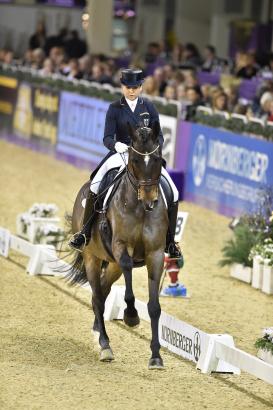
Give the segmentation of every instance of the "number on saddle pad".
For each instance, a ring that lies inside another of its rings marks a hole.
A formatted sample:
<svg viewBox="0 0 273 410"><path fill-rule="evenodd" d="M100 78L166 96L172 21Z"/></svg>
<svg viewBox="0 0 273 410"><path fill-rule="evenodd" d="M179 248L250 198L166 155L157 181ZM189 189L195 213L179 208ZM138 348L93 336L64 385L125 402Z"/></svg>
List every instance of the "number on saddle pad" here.
<svg viewBox="0 0 273 410"><path fill-rule="evenodd" d="M186 224L188 216L188 212L178 212L177 217L176 228L175 237L175 241L178 242L180 241Z"/></svg>

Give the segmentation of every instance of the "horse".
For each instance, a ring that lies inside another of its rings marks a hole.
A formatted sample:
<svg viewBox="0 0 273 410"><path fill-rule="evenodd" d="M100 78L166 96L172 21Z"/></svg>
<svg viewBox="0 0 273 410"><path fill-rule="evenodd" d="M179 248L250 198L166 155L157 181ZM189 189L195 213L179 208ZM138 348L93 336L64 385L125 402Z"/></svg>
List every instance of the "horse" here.
<svg viewBox="0 0 273 410"><path fill-rule="evenodd" d="M128 131L131 138L131 144L128 150L128 163L105 213L98 213L91 229L91 238L88 244L81 253L77 253L69 277L72 283L84 283L88 281L92 290L92 305L95 316L93 332L98 335L101 361L110 361L114 359L103 317L106 298L110 292L112 284L123 274L125 281L125 301L127 306L124 312L124 323L131 327L137 326L140 321L135 305L135 299L132 286L132 269L136 266L146 266L148 273L149 298L147 307L151 321L151 329L152 335L150 347L152 353L148 365L148 369L160 369L164 367L160 352L160 346L158 334L158 326L161 310L159 299L159 286L164 264L164 253L168 223L167 209L159 186L162 163L162 154L159 139L160 126L157 121L151 128L145 127L134 128L128 123ZM81 202L90 188L90 181L82 186L75 200L72 216L72 233L78 232L81 228L84 210ZM104 230L106 221L108 227L106 236Z"/></svg>

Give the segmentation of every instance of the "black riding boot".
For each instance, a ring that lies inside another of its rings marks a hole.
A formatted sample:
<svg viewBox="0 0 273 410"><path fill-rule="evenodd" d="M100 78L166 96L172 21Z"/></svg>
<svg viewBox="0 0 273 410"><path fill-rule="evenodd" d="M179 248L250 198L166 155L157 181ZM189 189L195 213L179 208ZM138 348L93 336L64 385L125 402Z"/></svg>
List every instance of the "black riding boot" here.
<svg viewBox="0 0 273 410"><path fill-rule="evenodd" d="M90 191L89 192L86 201L84 214L83 221L83 226L81 231L73 235L73 236L69 242L69 246L74 249L77 250L81 251L88 243L90 239L91 235L91 229L96 213L94 208L95 202L97 195Z"/></svg>
<svg viewBox="0 0 273 410"><path fill-rule="evenodd" d="M177 217L179 203L178 201L173 203L172 203L168 209L169 226L166 241L166 253L168 253L170 258L178 259L182 258L182 253L177 243L176 245L175 240L174 241L175 236Z"/></svg>

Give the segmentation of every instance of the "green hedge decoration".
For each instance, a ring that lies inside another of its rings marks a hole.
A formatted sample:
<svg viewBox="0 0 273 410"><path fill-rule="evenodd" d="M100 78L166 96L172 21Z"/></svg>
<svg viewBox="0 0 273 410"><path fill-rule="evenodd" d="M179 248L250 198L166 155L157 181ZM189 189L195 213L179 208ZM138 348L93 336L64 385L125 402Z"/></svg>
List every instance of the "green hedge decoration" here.
<svg viewBox="0 0 273 410"><path fill-rule="evenodd" d="M37 73L28 71L18 70L13 70L9 67L0 67L0 75L3 75L11 77L16 78L20 81L25 81L30 83L39 84L43 84L55 90L62 91L66 91L78 93L78 94L100 99L107 101L112 102L120 98L122 94L115 90L113 93L106 89L100 89L93 86L90 82L90 85L78 84L73 83L73 81L66 80L65 78L59 78L55 79L50 77L42 77ZM164 114L169 116L178 117L177 104L163 104L153 101L158 110L159 114Z"/></svg>

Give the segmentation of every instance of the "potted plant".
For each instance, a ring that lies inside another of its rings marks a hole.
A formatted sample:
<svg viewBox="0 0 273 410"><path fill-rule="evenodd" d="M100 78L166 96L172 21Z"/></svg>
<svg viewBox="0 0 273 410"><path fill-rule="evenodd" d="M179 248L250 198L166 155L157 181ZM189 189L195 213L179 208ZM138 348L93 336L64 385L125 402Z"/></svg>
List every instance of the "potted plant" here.
<svg viewBox="0 0 273 410"><path fill-rule="evenodd" d="M263 329L262 337L256 340L255 345L255 346L258 350L257 356L261 359L271 364L273 364L273 327L271 327Z"/></svg>
<svg viewBox="0 0 273 410"><path fill-rule="evenodd" d="M231 276L246 282L249 283L251 282L252 269L252 263L249 259L250 252L256 243L257 239L256 235L252 232L248 224L241 222L234 230L234 237L228 241L222 250L224 258L219 262L220 266L224 266L229 265L231 268Z"/></svg>
<svg viewBox="0 0 273 410"><path fill-rule="evenodd" d="M273 241L271 238L267 238L264 242L263 253L263 263L264 261L263 269L262 288L261 286L262 291L268 294L273 294Z"/></svg>

